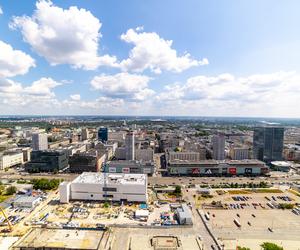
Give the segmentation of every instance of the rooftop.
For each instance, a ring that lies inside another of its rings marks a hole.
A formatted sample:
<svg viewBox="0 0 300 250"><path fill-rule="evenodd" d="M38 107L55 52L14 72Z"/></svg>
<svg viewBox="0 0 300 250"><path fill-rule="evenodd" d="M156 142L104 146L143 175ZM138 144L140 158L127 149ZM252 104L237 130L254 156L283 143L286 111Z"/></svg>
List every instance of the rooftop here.
<svg viewBox="0 0 300 250"><path fill-rule="evenodd" d="M117 185L126 184L137 184L144 185L146 182L146 175L144 174L133 174L113 173L101 173L85 172L78 176L75 180L74 178L73 183L81 183L100 184L104 184L104 181L106 181L106 184L119 184Z"/></svg>
<svg viewBox="0 0 300 250"><path fill-rule="evenodd" d="M264 164L263 162L255 159L237 160L204 160L196 161L180 160L176 159L174 160L170 160L169 163L172 164L181 164L200 165L210 165L227 164L231 165L238 164L250 164L248 165L255 164Z"/></svg>
<svg viewBox="0 0 300 250"><path fill-rule="evenodd" d="M282 167L291 167L292 164L288 162L284 161L272 161L271 164L275 166Z"/></svg>

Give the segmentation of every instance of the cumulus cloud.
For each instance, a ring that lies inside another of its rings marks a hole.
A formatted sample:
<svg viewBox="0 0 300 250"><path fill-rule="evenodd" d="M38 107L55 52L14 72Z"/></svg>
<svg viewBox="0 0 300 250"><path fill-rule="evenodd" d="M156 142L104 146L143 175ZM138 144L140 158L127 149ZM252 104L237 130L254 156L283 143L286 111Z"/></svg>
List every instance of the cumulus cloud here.
<svg viewBox="0 0 300 250"><path fill-rule="evenodd" d="M0 15L4 14L3 13L2 7L0 5Z"/></svg>
<svg viewBox="0 0 300 250"><path fill-rule="evenodd" d="M104 74L96 76L92 79L91 84L92 88L99 91L103 96L115 98L135 99L139 100L143 100L150 96L154 94L154 91L148 88L148 83L151 79L150 77L142 75L136 74L123 73L119 73L114 75L108 75Z"/></svg>
<svg viewBox="0 0 300 250"><path fill-rule="evenodd" d="M125 33L121 35L121 39L127 43L135 45L129 54L129 58L121 61L120 66L122 70L126 71L130 71L141 72L149 68L153 72L159 74L163 70L175 72L181 72L191 67L200 65L204 65L208 64L208 60L206 58L199 60L192 59L190 54L186 52L183 56L178 56L176 50L171 48L173 41L171 40L165 40L158 35L158 34L154 32L150 33L142 32L143 27L139 27L135 29L130 29Z"/></svg>
<svg viewBox="0 0 300 250"><path fill-rule="evenodd" d="M22 16L14 17L9 26L13 29L20 29L23 36L24 41L31 45L32 49L41 56L46 58L47 61L52 65L65 64L69 64L76 68L82 68L88 70L92 70L102 65L107 66L117 66L116 61L117 59L108 55L98 56L98 44L101 36L100 29L102 24L91 12L73 5L67 9L64 9L54 5L51 1L41 0L36 3L36 10L32 16Z"/></svg>
<svg viewBox="0 0 300 250"><path fill-rule="evenodd" d="M12 48L12 46L0 40L0 77L12 77L18 75L22 75L27 73L31 67L35 67L35 62L33 58L27 54L19 50L16 50Z"/></svg>
<svg viewBox="0 0 300 250"><path fill-rule="evenodd" d="M70 99L74 101L79 101L81 98L80 94L72 94L74 95L70 95Z"/></svg>
<svg viewBox="0 0 300 250"><path fill-rule="evenodd" d="M24 107L28 109L27 112L32 111L38 108L43 108L48 107L55 108L58 102L55 98L55 94L53 89L62 84L62 83L56 81L51 78L42 78L38 80L33 82L30 86L24 87L22 84L9 79L0 78L0 104L5 105L6 109L12 108L12 110L19 109L20 107Z"/></svg>
<svg viewBox="0 0 300 250"><path fill-rule="evenodd" d="M195 114L196 106L200 115L203 115L203 111L207 115L254 115L267 116L271 115L284 116L295 116L292 114L300 114L297 110L298 96L300 89L299 80L300 82L300 75L295 72L277 72L272 74L260 74L243 77L238 77L231 74L223 74L216 76L204 76L202 75L189 78L185 83L178 83L167 85L162 93L156 96L156 100L167 110L168 103L173 110L184 112L187 114Z"/></svg>

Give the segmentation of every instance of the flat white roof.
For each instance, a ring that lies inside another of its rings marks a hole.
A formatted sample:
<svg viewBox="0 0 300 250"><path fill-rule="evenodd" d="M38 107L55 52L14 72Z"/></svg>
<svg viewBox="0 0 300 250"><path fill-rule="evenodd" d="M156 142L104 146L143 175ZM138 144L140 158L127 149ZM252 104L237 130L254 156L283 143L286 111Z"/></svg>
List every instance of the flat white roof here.
<svg viewBox="0 0 300 250"><path fill-rule="evenodd" d="M73 183L77 183L98 184L112 184L116 185L125 184L127 185L132 184L136 184L145 185L147 176L144 174L134 174L114 173L101 173L89 172L85 172L78 176L75 180L74 178Z"/></svg>
<svg viewBox="0 0 300 250"><path fill-rule="evenodd" d="M291 163L284 161L272 161L271 164L275 166L282 167L290 167L291 165Z"/></svg>

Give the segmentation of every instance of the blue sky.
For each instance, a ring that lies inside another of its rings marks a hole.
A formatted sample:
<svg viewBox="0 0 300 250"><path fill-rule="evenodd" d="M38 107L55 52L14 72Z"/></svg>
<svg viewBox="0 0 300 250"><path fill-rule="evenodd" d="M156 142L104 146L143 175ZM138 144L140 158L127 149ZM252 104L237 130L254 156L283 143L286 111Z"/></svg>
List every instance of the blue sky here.
<svg viewBox="0 0 300 250"><path fill-rule="evenodd" d="M0 0L0 82L0 114L88 114L151 115L184 115L300 117L300 112L297 108L300 88L299 61L300 56L299 1L237 1L191 1L156 1L90 1L36 1Z"/></svg>

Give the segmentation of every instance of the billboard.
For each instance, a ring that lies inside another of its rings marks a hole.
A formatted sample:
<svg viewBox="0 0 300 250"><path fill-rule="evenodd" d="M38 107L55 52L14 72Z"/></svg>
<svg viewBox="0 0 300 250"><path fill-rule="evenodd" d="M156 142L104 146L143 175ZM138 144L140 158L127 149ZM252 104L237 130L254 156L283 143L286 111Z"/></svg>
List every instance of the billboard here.
<svg viewBox="0 0 300 250"><path fill-rule="evenodd" d="M233 175L236 175L237 173L237 172L236 168L229 168L229 173Z"/></svg>
<svg viewBox="0 0 300 250"><path fill-rule="evenodd" d="M151 173L151 169L149 168L144 168L143 171L144 174L150 174Z"/></svg>
<svg viewBox="0 0 300 250"><path fill-rule="evenodd" d="M122 173L130 173L130 168L122 168Z"/></svg>
<svg viewBox="0 0 300 250"><path fill-rule="evenodd" d="M252 174L252 168L245 168L245 174Z"/></svg>
<svg viewBox="0 0 300 250"><path fill-rule="evenodd" d="M116 173L116 167L109 167L109 173Z"/></svg>
<svg viewBox="0 0 300 250"><path fill-rule="evenodd" d="M178 173L178 169L176 168L170 168L170 173L173 174L177 174Z"/></svg>
<svg viewBox="0 0 300 250"><path fill-rule="evenodd" d="M192 168L192 174L200 174L200 169L198 168Z"/></svg>

